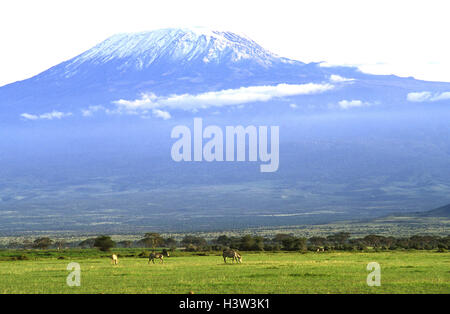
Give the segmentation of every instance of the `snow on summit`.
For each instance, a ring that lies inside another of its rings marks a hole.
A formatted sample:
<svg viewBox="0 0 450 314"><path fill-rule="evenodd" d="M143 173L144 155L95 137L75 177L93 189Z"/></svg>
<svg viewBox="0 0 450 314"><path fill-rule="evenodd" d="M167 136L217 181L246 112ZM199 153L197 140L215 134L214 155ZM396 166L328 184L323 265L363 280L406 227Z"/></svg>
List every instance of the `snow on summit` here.
<svg viewBox="0 0 450 314"><path fill-rule="evenodd" d="M249 38L231 33L198 28L169 28L159 30L135 33L126 33L114 35L72 60L68 67L75 66L85 62L104 63L115 60L134 59L128 64L124 64L125 67L134 66L138 68L147 67L157 61L175 61L189 62L196 61L218 63L226 61L234 62L245 59L251 59L262 65L268 65L275 61L280 62L285 60L264 49Z"/></svg>

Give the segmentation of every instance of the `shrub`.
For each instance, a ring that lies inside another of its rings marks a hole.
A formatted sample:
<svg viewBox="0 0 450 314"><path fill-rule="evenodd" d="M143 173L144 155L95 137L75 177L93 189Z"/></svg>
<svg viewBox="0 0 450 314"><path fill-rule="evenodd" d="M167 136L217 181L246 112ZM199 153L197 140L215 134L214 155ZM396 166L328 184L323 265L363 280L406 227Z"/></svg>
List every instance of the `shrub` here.
<svg viewBox="0 0 450 314"><path fill-rule="evenodd" d="M19 260L17 261L24 260L29 260L28 256L21 254L23 255L15 256L14 256L9 259L14 260Z"/></svg>
<svg viewBox="0 0 450 314"><path fill-rule="evenodd" d="M190 244L186 246L185 251L189 252L193 252L198 251L198 247L192 244Z"/></svg>
<svg viewBox="0 0 450 314"><path fill-rule="evenodd" d="M145 251L143 251L137 255L139 256L137 257L143 258L147 258L149 257L149 253Z"/></svg>

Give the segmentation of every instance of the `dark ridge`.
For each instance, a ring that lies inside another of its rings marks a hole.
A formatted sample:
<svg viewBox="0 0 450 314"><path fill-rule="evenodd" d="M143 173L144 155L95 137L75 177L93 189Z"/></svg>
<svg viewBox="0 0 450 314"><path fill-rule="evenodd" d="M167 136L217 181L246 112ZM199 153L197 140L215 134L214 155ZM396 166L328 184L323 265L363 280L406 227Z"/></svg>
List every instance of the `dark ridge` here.
<svg viewBox="0 0 450 314"><path fill-rule="evenodd" d="M424 217L450 217L450 204L447 204L447 205L431 210L424 212L418 213L417 216Z"/></svg>

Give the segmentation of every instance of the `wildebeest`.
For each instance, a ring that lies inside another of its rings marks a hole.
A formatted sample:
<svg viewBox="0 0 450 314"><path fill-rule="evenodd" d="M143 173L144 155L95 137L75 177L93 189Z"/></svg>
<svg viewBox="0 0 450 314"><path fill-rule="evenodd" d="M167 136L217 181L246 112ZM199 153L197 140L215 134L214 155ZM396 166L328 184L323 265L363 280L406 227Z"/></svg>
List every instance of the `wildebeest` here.
<svg viewBox="0 0 450 314"><path fill-rule="evenodd" d="M224 249L223 252L223 257L225 264L226 262L226 258L232 258L233 263L235 261L239 263L243 262L242 261L242 258L240 254L234 250L230 249Z"/></svg>
<svg viewBox="0 0 450 314"><path fill-rule="evenodd" d="M160 253L156 253L152 252L153 253L150 253L148 262L149 264L151 260L154 264L155 263L154 259L159 259L161 264L162 263L164 262L164 256L165 256L169 257L169 253L167 252Z"/></svg>
<svg viewBox="0 0 450 314"><path fill-rule="evenodd" d="M111 259L111 261L113 265L117 265L118 263L118 258L116 254L112 254Z"/></svg>

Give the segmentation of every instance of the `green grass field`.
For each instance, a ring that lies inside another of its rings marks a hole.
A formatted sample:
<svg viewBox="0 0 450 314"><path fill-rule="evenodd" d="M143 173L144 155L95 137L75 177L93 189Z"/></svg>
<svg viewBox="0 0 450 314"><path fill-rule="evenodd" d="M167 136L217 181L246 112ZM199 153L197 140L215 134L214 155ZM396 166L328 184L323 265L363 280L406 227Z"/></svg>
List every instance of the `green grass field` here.
<svg viewBox="0 0 450 314"><path fill-rule="evenodd" d="M0 293L187 293L192 290L195 294L210 293L450 293L450 254L424 251L406 251L355 253L350 252L316 253L243 253L243 264L224 264L219 253L209 253L205 256L199 256L194 253L176 252L166 259L164 264L147 264L147 259L135 257L128 257L139 251L122 249L119 253L119 265L113 266L106 254L90 250L68 250L63 252L47 251L34 251L26 253L29 260L7 260L13 256L18 256L24 252L0 251ZM381 287L367 287L366 278L369 273L366 269L367 264L374 261L381 265ZM70 272L66 268L69 262L78 262L81 267L81 287L70 287L66 285L66 278ZM61 255L65 259L56 259Z"/></svg>

